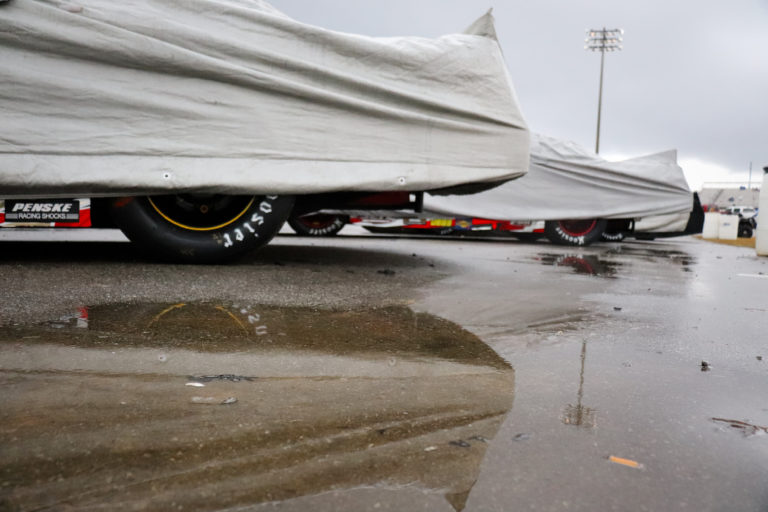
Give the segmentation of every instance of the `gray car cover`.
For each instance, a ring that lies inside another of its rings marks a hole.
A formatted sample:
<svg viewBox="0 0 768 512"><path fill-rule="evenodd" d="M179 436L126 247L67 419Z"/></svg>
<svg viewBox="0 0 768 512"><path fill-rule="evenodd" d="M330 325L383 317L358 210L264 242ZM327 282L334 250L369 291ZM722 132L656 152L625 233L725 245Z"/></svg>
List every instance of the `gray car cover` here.
<svg viewBox="0 0 768 512"><path fill-rule="evenodd" d="M529 138L488 12L464 33L429 39L412 37L376 38L333 32L294 21L261 0L14 0L0 3L0 108L4 124L0 140L0 195L106 195L184 191L231 193L310 193L348 190L369 191L420 190L515 178L527 171Z"/></svg>
<svg viewBox="0 0 768 512"><path fill-rule="evenodd" d="M574 143L536 134L532 136L530 169L524 177L479 194L463 196L425 196L424 207L429 215L443 217L469 217L508 220L556 220L602 218L610 219L629 218L641 218L646 216L690 212L693 206L693 196L673 150L616 162L608 161Z"/></svg>

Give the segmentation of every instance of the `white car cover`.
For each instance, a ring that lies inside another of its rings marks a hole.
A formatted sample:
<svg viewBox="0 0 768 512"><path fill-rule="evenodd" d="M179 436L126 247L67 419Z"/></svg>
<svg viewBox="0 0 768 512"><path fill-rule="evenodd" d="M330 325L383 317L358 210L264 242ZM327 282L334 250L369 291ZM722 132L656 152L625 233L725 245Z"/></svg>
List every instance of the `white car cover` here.
<svg viewBox="0 0 768 512"><path fill-rule="evenodd" d="M464 33L429 39L412 37L376 38L333 32L294 21L261 0L12 0L0 3L0 111L3 117L3 134L0 138L0 195L106 195L184 191L235 193L310 193L347 190L369 191L426 190L466 183L512 179L527 172L529 135L508 75L489 11Z"/></svg>
<svg viewBox="0 0 768 512"><path fill-rule="evenodd" d="M693 209L693 197L674 150L616 162L607 161L574 143L535 134L532 136L530 169L524 177L479 194L462 196L424 196L424 208L429 216L448 217L469 217L506 220L557 220L603 218L610 219L635 219L647 216L689 212Z"/></svg>

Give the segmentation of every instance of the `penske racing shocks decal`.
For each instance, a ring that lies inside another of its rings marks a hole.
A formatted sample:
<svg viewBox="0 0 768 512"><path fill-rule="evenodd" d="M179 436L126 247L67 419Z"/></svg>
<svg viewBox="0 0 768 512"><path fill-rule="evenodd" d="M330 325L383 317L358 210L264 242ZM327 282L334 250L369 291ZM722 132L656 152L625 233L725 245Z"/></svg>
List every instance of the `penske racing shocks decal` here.
<svg viewBox="0 0 768 512"><path fill-rule="evenodd" d="M90 199L8 199L0 202L0 227L6 228L19 227L91 227L90 206Z"/></svg>

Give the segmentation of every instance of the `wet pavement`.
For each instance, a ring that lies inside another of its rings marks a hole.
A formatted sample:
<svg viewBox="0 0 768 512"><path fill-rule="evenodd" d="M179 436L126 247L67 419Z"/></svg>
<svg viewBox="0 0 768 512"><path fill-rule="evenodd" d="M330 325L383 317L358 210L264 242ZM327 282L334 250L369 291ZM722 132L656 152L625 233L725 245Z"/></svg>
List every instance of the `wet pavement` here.
<svg viewBox="0 0 768 512"><path fill-rule="evenodd" d="M6 291L0 308L0 510L579 510L768 510L768 259L755 257L753 250L714 245L690 238L648 242L633 241L576 249L538 242L446 240L351 236L308 240L284 235L257 255L230 266L177 266L151 263L124 243L0 242L0 281Z"/></svg>

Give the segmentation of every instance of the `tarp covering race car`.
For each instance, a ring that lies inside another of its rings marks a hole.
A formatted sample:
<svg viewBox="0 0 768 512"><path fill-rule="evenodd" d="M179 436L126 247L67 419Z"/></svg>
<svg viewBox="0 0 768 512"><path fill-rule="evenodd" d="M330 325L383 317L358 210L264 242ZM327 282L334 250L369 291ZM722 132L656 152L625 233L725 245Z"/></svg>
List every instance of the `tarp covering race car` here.
<svg viewBox="0 0 768 512"><path fill-rule="evenodd" d="M0 196L131 195L177 192L296 194L341 191L427 190L473 182L499 181L523 175L528 165L529 136L497 41L490 12L463 33L431 39L409 37L377 38L333 32L294 21L261 0L73 0L12 0L0 3L0 110L3 114L3 135L0 139Z"/></svg>
<svg viewBox="0 0 768 512"><path fill-rule="evenodd" d="M459 196L424 196L424 209L429 214L440 217L477 217L489 219L533 220L588 219L637 219L649 216L691 212L693 204L693 196L673 150L636 158L614 162L608 161L573 143L533 133L531 147L531 162L528 174L517 180L478 194Z"/></svg>

